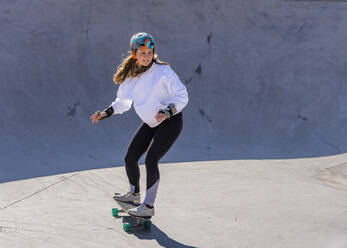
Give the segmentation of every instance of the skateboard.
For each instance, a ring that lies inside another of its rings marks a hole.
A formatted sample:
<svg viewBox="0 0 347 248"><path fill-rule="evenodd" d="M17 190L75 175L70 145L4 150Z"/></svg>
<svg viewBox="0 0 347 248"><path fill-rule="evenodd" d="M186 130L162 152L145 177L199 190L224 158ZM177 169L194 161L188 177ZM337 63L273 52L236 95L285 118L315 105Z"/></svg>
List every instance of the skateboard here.
<svg viewBox="0 0 347 248"><path fill-rule="evenodd" d="M136 207L140 205L140 202L123 202L115 200L120 208L113 208L112 211L112 215L115 217L122 217L118 214L121 213L125 213L129 215L132 218L136 220L136 223L123 223L123 230L127 232L131 231L135 228L143 228L143 230L150 230L151 228L151 223L152 225L150 218L152 217L140 217L129 214L128 211L130 209Z"/></svg>

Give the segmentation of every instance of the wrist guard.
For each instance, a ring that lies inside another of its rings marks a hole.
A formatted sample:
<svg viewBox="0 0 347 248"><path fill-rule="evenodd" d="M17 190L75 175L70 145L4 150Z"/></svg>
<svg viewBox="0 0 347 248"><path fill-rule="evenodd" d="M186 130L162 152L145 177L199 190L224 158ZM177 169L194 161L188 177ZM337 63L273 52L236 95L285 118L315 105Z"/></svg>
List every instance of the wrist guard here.
<svg viewBox="0 0 347 248"><path fill-rule="evenodd" d="M106 112L107 115L106 118L110 117L114 112L114 110L112 106L110 106L103 111Z"/></svg>
<svg viewBox="0 0 347 248"><path fill-rule="evenodd" d="M175 106L172 102L171 104L169 104L167 108L163 109L160 109L159 112L160 113L164 114L167 118L169 118L173 116L173 115L177 113L177 111Z"/></svg>
<svg viewBox="0 0 347 248"><path fill-rule="evenodd" d="M107 115L101 118L100 120L102 120L110 117L114 112L114 110L112 106L109 107L102 111L105 112ZM95 112L99 117L101 112L101 111L97 111Z"/></svg>

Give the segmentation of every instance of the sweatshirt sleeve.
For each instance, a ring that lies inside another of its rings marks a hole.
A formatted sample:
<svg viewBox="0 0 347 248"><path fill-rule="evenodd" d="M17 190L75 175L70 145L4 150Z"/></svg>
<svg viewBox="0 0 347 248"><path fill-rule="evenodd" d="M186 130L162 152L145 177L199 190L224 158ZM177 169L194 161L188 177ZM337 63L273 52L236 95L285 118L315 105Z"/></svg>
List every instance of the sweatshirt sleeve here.
<svg viewBox="0 0 347 248"><path fill-rule="evenodd" d="M132 105L133 99L132 101L131 97L127 96L125 92L126 92L126 86L124 81L119 87L117 92L117 96L115 100L115 101L112 102L111 106L113 107L114 113L115 114L122 114L130 109Z"/></svg>
<svg viewBox="0 0 347 248"><path fill-rule="evenodd" d="M171 98L171 102L169 103L173 103L175 105L177 112L181 112L186 105L187 105L189 100L188 95L186 88L181 81L175 72L170 68L169 67L168 76L168 90Z"/></svg>

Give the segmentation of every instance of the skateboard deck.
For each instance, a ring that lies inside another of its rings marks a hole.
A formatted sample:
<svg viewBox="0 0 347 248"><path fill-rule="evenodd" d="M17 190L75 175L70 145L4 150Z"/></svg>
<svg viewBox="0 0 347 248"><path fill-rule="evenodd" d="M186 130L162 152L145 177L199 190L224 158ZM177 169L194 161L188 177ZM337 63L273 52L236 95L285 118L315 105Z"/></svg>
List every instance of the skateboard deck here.
<svg viewBox="0 0 347 248"><path fill-rule="evenodd" d="M118 201L114 199L118 205L120 207L116 208L112 208L112 215L115 217L123 217L118 214L121 213L125 213L130 217L136 220L136 223L123 223L123 230L127 232L129 232L135 228L143 228L143 230L150 230L151 228L151 223L150 218L152 217L141 217L132 215L128 213L128 210L132 208L136 207L140 205L140 202L126 202Z"/></svg>

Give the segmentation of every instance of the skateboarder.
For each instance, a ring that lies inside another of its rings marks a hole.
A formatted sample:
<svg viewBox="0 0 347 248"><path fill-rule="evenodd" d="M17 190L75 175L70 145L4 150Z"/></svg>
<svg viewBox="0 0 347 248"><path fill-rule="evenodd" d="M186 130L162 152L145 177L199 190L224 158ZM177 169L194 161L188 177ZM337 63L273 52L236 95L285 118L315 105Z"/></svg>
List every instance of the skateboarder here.
<svg viewBox="0 0 347 248"><path fill-rule="evenodd" d="M114 83L120 85L118 89L116 98L109 107L102 111L98 111L91 116L92 123L96 123L100 120L107 118L115 114L121 114L129 110L133 102L135 110L142 122L134 134L128 146L126 154L124 159L126 172L130 185L130 191L124 194L114 196L115 200L127 202L140 201L140 189L139 184L140 174L138 161L143 154L147 151L145 161L147 177L146 182L146 194L143 203L138 207L129 210L129 213L136 216L154 216L154 204L158 188L159 180L159 175L158 162L168 151L179 135L183 126L183 116L181 111L188 104L188 94L186 89L176 74L167 63L160 61L155 51L156 47L154 39L150 34L141 32L133 35L130 40L130 45L129 56L121 63L113 77Z"/></svg>

